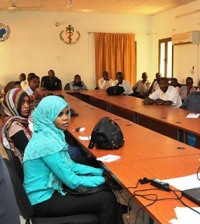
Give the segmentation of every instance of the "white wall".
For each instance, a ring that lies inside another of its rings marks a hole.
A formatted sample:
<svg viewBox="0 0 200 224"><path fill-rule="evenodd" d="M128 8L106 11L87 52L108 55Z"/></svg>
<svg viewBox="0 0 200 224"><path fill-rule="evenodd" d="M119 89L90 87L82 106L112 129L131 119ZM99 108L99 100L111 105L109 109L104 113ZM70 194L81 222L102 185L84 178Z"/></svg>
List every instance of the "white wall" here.
<svg viewBox="0 0 200 224"><path fill-rule="evenodd" d="M93 89L95 85L94 50L92 32L127 33L135 33L137 42L137 73L140 77L143 71L151 72L152 68L152 64L150 60L152 52L152 37L151 33L152 27L152 17L144 16L114 15L67 13L28 12L19 12L14 13L8 12L0 12L0 23L10 26L11 32L10 38L4 42L0 42L0 83L5 85L8 81L17 80L20 73L23 72L27 74L30 72L34 72L41 77L47 74L48 69L54 69L57 76L61 78L63 85L72 80L74 75L79 73L89 89ZM76 45L67 45L61 41L59 35L61 31L65 29L68 25L71 25L82 34L80 40ZM55 22L60 22L61 26L55 26Z"/></svg>
<svg viewBox="0 0 200 224"><path fill-rule="evenodd" d="M195 13L186 15L176 19L176 16L187 14L187 13L197 11L195 10L200 10L200 2L199 0L183 6L166 12L158 15L154 16L153 21L153 32L157 32L157 36L153 39L155 44L160 39L170 37L175 34L187 32L196 30L200 30L200 12ZM200 63L199 62L198 56L200 52L198 46L193 44L189 44L185 45L174 46L174 77L177 77L180 83L185 83L185 78L188 76L194 77L193 78L196 86L199 78ZM154 54L154 68L158 67L157 62L157 54ZM154 47L153 52L158 52L158 45L154 44L153 47ZM194 72L191 72L193 65L194 67Z"/></svg>

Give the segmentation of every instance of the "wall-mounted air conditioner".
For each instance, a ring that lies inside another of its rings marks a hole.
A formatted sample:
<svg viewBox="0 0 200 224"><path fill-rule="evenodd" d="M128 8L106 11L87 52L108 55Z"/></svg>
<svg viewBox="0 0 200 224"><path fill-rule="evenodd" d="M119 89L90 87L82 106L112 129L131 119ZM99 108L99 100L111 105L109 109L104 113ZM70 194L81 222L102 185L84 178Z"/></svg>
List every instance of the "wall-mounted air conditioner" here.
<svg viewBox="0 0 200 224"><path fill-rule="evenodd" d="M190 32L183 33L179 34L176 34L172 36L172 41L173 45L178 45L191 43L189 44L200 44L200 31L192 31Z"/></svg>

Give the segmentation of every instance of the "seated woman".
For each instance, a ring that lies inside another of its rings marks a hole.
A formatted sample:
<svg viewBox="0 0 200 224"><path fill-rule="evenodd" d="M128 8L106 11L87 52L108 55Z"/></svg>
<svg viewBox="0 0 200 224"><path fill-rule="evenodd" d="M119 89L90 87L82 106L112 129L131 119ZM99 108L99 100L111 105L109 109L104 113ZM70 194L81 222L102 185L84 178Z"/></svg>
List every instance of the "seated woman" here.
<svg viewBox="0 0 200 224"><path fill-rule="evenodd" d="M18 158L22 161L25 148L28 142L32 135L33 125L31 113L31 109L33 109L33 105L28 94L24 91L18 88L14 88L7 93L3 102L2 103L2 109L5 115L4 121L2 127L2 142L4 147L12 150ZM70 156L74 159L78 159L82 157L82 155L79 147L71 145L69 147L69 152Z"/></svg>
<svg viewBox="0 0 200 224"><path fill-rule="evenodd" d="M81 79L80 75L76 74L74 77L74 81L69 83L70 90L87 90L87 86L85 85L83 81L81 81Z"/></svg>
<svg viewBox="0 0 200 224"><path fill-rule="evenodd" d="M2 103L2 109L5 113L1 131L2 137L2 143L4 147L12 150L18 158L22 161L24 151L26 146L28 142L31 137L32 133L29 127L29 123L28 119L30 112L30 99L27 93L21 89L17 88L16 88L9 90L6 94L3 102Z"/></svg>
<svg viewBox="0 0 200 224"><path fill-rule="evenodd" d="M65 140L64 131L68 128L70 120L70 109L68 103L60 97L56 96L48 96L43 98L33 113L34 125L34 130L33 135L25 150L23 165L24 163L24 185L26 192L33 207L35 215L42 216L62 216L85 213L95 213L99 218L99 224L119 224L123 223L120 208L112 191L107 191L103 190L89 195L75 195L65 192L64 185L71 189L75 189L79 187L95 187L103 184L108 181L108 176L103 176L104 170L100 168L95 168L77 163L73 162L68 153L68 145Z"/></svg>

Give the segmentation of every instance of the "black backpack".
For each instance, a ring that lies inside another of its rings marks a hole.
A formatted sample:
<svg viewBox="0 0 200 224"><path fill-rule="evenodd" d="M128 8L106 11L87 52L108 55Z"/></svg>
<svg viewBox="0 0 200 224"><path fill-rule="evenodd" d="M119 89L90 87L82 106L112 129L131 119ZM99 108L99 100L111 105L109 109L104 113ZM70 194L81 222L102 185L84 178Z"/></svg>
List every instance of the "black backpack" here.
<svg viewBox="0 0 200 224"><path fill-rule="evenodd" d="M117 86L110 86L112 87L108 87L106 90L107 94L111 96L114 95L122 95L120 94L124 93L124 91L125 91L123 87Z"/></svg>
<svg viewBox="0 0 200 224"><path fill-rule="evenodd" d="M91 137L90 143L88 147L91 149L95 146L99 149L119 149L124 143L124 139L123 134L118 124L112 120L108 117L102 117L95 126L92 132Z"/></svg>

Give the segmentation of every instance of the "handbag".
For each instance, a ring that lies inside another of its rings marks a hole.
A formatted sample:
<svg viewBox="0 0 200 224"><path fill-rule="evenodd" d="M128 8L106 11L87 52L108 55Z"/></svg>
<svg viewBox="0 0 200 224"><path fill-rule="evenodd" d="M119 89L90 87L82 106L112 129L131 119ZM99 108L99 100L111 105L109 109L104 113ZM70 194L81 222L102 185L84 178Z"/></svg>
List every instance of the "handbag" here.
<svg viewBox="0 0 200 224"><path fill-rule="evenodd" d="M65 190L68 194L77 195L88 195L96 193L100 191L110 191L110 187L105 184L101 184L103 185L100 185L96 187L91 187L79 186L79 187L75 189L71 189L65 185L64 186L64 192Z"/></svg>

